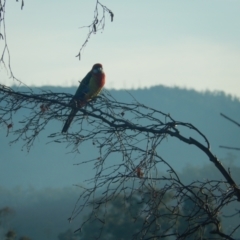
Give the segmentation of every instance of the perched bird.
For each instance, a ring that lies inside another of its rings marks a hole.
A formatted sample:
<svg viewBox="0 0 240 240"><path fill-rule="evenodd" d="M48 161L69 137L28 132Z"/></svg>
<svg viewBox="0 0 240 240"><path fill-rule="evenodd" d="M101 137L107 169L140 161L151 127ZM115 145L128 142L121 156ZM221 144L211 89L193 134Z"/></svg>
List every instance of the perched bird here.
<svg viewBox="0 0 240 240"><path fill-rule="evenodd" d="M67 131L73 119L78 111L78 108L80 108L87 104L87 102L88 102L99 94L105 83L105 74L103 70L102 64L98 63L94 64L90 72L84 77L79 86L75 94L71 100L69 104L72 108L72 109L68 117L62 130L62 133L68 132Z"/></svg>

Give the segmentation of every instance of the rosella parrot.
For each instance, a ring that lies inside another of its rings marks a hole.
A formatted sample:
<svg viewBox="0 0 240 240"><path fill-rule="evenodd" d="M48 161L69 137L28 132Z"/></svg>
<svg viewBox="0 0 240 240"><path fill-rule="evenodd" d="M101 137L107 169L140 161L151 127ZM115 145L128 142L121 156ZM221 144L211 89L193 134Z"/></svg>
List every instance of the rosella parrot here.
<svg viewBox="0 0 240 240"><path fill-rule="evenodd" d="M99 94L105 83L105 74L103 70L102 64L98 63L94 64L90 72L84 77L79 86L75 94L71 100L69 104L72 108L72 109L64 126L62 130L62 133L68 132L67 131L73 119L78 111L78 108L80 108L87 104L87 103Z"/></svg>

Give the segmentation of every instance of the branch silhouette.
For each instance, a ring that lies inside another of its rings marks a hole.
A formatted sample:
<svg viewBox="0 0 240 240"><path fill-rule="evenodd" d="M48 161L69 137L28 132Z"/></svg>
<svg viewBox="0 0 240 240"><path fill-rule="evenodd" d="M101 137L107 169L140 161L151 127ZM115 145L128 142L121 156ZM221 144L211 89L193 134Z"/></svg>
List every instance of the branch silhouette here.
<svg viewBox="0 0 240 240"><path fill-rule="evenodd" d="M135 100L131 103L118 102L105 90L102 95L96 98L85 107L79 109L73 126L67 134L61 134L61 126L58 132L49 134L50 141L71 146L71 152L79 153L79 148L85 143L90 142L98 151L98 157L94 159L85 159L80 164L94 163L94 170L93 177L85 181L88 187L78 186L83 189L69 220L73 220L87 208L92 208L92 214L80 224L80 230L95 218L102 223L101 229L103 229L105 221L104 217L108 211L108 205L121 195L124 203L137 195L138 202L142 207L138 216L132 217L143 220L140 230L132 235L132 239L144 239L165 238L173 236L179 239L184 239L190 236L203 235L202 229L208 229L209 234L228 239L233 239L231 235L223 232L219 215L224 207L240 200L240 189L234 180L218 159L210 150L210 143L204 134L192 124L174 120L170 115L144 105ZM40 93L20 92L0 84L0 124L6 129L6 133L16 137L9 143L14 143L21 140L24 147L30 150L35 140L44 130L50 122L64 122L71 108L68 104L73 95L64 93L54 93L50 91L45 91ZM194 146L205 154L226 180L217 180L195 181L189 184L182 182L174 168L160 154L159 147L167 138L174 138L185 144ZM164 218L169 224L167 228L161 228L157 222ZM15 114L24 110L22 118L19 122L15 121ZM180 229L172 228L180 222L186 224ZM112 161L117 155L121 161ZM158 169L166 169L164 174L160 173ZM96 197L97 192L101 192L101 197ZM188 212L189 205L193 209ZM98 238L102 237L100 230Z"/></svg>
<svg viewBox="0 0 240 240"><path fill-rule="evenodd" d="M222 113L220 113L220 115L229 121L233 123L239 127L240 127L240 123L239 123L231 118ZM239 147L235 147L227 146L220 145L219 147L221 148L235 150L239 151L240 149Z"/></svg>
<svg viewBox="0 0 240 240"><path fill-rule="evenodd" d="M29 88L30 91L32 89L29 87L16 76L15 75L11 65L11 58L10 49L8 45L7 36L7 31L5 22L6 14L6 0L0 0L0 44L2 41L3 45L0 55L0 62L4 67L7 73L9 73L9 78L11 78L17 82L17 84L22 85ZM83 43L77 55L75 56L79 58L80 61L82 53L83 50L87 45L92 35L104 30L106 22L106 15L107 13L110 17L111 22L112 22L114 18L114 14L113 13L108 7L104 5L98 0L96 0L96 4L95 6L93 19L92 23L87 26L79 27L82 28L87 28L90 30L89 31L86 38ZM21 10L23 10L24 4L24 0L21 0Z"/></svg>
<svg viewBox="0 0 240 240"><path fill-rule="evenodd" d="M81 55L83 50L86 46L90 39L92 35L97 33L99 31L103 31L105 27L106 19L106 13L108 13L112 23L114 18L114 13L106 6L99 2L101 1L97 0L96 3L94 11L94 14L92 23L90 25L81 27L82 28L88 28L89 31L85 40L76 56L77 58L78 56L79 60L81 59ZM100 11L99 8L102 10L102 13L98 12Z"/></svg>

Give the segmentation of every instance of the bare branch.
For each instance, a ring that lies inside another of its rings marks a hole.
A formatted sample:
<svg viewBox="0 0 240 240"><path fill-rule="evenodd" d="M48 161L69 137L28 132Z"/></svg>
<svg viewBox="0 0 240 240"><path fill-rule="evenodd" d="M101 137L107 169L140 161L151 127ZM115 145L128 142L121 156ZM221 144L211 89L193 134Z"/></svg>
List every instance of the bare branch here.
<svg viewBox="0 0 240 240"><path fill-rule="evenodd" d="M131 221L137 221L141 226L138 232L132 234L132 239L144 239L165 238L172 236L178 239L186 239L192 236L215 236L219 238L232 239L238 228L237 224L232 232L228 234L222 230L220 218L221 213L226 206L240 200L240 189L230 174L222 165L217 157L213 155L210 149L210 144L205 135L198 129L191 124L174 120L170 115L144 105L136 101L130 103L118 102L106 91L83 108L78 108L78 113L71 129L67 134L60 133L61 128L48 136L51 142L61 144L65 143L74 152L80 153L81 147L89 141L98 152L98 156L94 159L85 159L77 165L92 163L95 174L84 182L84 186L79 186L81 194L68 221L76 219L86 208L91 209L91 213L80 225L79 230L97 221L97 229L100 229L95 238L99 240L104 232L104 227L107 223L107 216L109 208L113 202L120 199L124 205L134 208L137 200L140 207L137 212L131 215ZM12 143L22 140L25 146L29 151L37 136L41 134L50 122L64 122L71 108L68 104L73 95L62 93L55 93L48 91L39 93L25 92L19 92L5 86L0 85L0 124L5 127L7 135L16 136ZM226 180L214 180L194 181L189 184L183 183L174 168L161 155L160 146L168 138L174 138L186 144L193 145L205 154ZM16 113L21 111L25 113L20 121L16 122ZM158 170L164 168L164 173ZM187 137L184 133L188 130ZM194 133L194 138L190 136ZM164 222L168 224L163 226Z"/></svg>
<svg viewBox="0 0 240 240"><path fill-rule="evenodd" d="M77 55L75 56L79 58L80 61L81 57L81 54L83 50L86 46L92 35L97 33L99 31L103 31L105 27L106 15L107 12L110 16L111 20L112 23L114 16L114 15L112 11L107 7L102 4L101 4L99 0L97 0L96 3L93 20L91 24L90 25L81 27L82 28L88 28L89 32L88 33L86 39L82 45ZM99 10L100 7L102 9L102 13L100 15Z"/></svg>
<svg viewBox="0 0 240 240"><path fill-rule="evenodd" d="M240 127L240 124L234 120L230 118L222 113L219 114L231 122L235 124L239 127ZM222 145L218 147L228 149L235 150L239 151L240 149L240 148L236 147L222 146Z"/></svg>
<svg viewBox="0 0 240 240"><path fill-rule="evenodd" d="M222 148L234 150L238 150L239 152L240 148L235 147L223 146L221 145L218 147Z"/></svg>
<svg viewBox="0 0 240 240"><path fill-rule="evenodd" d="M239 127L240 127L240 123L239 123L232 119L222 113L220 113L220 115L230 121L235 124Z"/></svg>

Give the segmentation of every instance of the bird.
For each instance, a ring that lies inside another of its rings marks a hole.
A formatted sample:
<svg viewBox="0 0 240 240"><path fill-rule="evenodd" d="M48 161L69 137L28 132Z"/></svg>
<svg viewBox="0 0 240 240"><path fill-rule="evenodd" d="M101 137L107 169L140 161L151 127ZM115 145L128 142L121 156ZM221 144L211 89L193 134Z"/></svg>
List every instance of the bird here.
<svg viewBox="0 0 240 240"><path fill-rule="evenodd" d="M69 103L69 104L72 108L72 109L63 127L62 132L62 133L66 133L68 130L73 119L78 111L78 109L84 106L95 97L100 93L105 83L105 73L104 73L102 64L98 63L96 63L88 73L82 80L75 94Z"/></svg>

